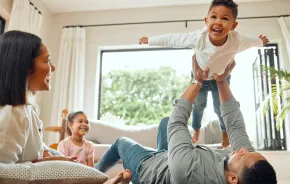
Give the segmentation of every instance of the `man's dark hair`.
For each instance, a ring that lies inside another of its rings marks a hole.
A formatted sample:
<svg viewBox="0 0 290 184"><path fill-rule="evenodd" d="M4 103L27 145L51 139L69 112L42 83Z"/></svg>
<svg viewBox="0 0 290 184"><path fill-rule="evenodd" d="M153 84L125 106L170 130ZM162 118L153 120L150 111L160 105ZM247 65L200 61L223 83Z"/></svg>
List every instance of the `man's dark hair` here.
<svg viewBox="0 0 290 184"><path fill-rule="evenodd" d="M275 184L277 183L276 174L275 170L269 162L265 160L261 160L254 163L254 164L251 168L245 167L242 172L241 178L239 178L239 184Z"/></svg>
<svg viewBox="0 0 290 184"><path fill-rule="evenodd" d="M0 106L9 105L15 106L18 105L23 105L27 103L27 83L29 71L34 69L34 60L40 53L41 39L37 36L29 33L18 31L8 31L0 36Z"/></svg>
<svg viewBox="0 0 290 184"><path fill-rule="evenodd" d="M238 5L232 0L213 0L209 9L209 12L213 7L220 6L224 6L232 10L232 14L235 20L236 20L236 19L238 15Z"/></svg>
<svg viewBox="0 0 290 184"><path fill-rule="evenodd" d="M80 111L75 111L77 112L72 112L68 115L67 122L67 129L66 127L68 135L71 136L72 134L72 133L68 125L70 124L68 123L72 123L75 117L80 114L84 114L84 112Z"/></svg>

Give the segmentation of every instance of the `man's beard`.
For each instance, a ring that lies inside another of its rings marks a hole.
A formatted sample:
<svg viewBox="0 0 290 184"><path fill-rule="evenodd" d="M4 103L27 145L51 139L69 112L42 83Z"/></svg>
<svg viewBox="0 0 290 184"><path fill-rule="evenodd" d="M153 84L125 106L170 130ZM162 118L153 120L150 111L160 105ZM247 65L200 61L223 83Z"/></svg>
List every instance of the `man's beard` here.
<svg viewBox="0 0 290 184"><path fill-rule="evenodd" d="M228 170L228 164L229 156L226 156L224 162L224 168L227 172Z"/></svg>

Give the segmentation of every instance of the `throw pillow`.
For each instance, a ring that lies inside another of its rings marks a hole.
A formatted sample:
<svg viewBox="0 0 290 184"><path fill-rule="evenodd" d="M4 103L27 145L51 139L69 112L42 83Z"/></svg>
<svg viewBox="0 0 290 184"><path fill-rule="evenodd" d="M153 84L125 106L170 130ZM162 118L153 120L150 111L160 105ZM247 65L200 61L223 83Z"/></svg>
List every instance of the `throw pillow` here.
<svg viewBox="0 0 290 184"><path fill-rule="evenodd" d="M108 178L108 176L93 168L80 164L71 162L63 161L47 161L45 162L34 163L16 164L4 164L0 163L0 183L3 184L63 184L103 184Z"/></svg>

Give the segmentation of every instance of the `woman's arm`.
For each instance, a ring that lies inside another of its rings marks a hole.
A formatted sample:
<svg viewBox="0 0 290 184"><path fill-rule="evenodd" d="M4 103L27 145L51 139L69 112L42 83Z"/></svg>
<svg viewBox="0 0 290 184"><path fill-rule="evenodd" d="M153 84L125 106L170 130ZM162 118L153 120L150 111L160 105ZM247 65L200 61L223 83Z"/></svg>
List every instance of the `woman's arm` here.
<svg viewBox="0 0 290 184"><path fill-rule="evenodd" d="M70 157L64 156L47 156L49 157L44 157L44 158L32 161L34 163L46 161L54 161L52 160L67 161L76 162L78 163L77 159L76 161L77 157L77 156Z"/></svg>
<svg viewBox="0 0 290 184"><path fill-rule="evenodd" d="M29 118L26 117L26 113L24 109L25 107L23 106L15 107L7 105L8 106L1 107L0 110L0 163L5 163L10 164L15 163L19 160L18 155L19 155L23 152L22 151L26 144L28 138L28 134L29 126L31 126L31 122L30 122Z"/></svg>

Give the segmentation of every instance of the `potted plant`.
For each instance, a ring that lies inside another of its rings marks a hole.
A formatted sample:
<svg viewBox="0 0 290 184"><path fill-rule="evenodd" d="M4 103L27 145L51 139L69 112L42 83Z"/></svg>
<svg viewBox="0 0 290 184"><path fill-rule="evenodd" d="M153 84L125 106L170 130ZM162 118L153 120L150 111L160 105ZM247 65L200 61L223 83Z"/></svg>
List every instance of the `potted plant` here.
<svg viewBox="0 0 290 184"><path fill-rule="evenodd" d="M261 72L266 74L266 76L270 76L271 79L274 80L278 79L278 84L272 84L271 91L267 97L261 105L261 109L262 108L265 114L270 107L271 105L272 109L272 110L277 122L276 126L277 130L280 130L280 128L286 117L286 116L290 110L290 73L285 70L281 69L277 69L263 65L260 65L260 68Z"/></svg>

